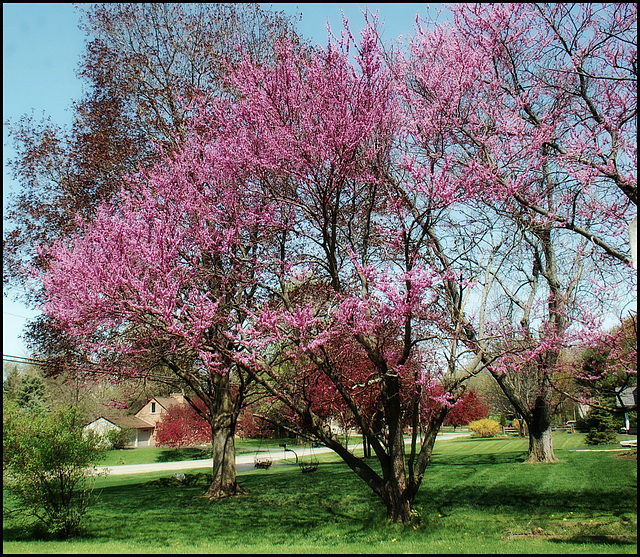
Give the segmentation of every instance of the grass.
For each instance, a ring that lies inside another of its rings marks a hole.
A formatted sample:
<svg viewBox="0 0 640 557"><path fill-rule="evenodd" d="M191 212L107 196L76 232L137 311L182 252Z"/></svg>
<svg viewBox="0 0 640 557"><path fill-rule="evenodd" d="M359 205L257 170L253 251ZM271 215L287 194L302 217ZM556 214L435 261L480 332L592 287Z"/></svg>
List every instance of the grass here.
<svg viewBox="0 0 640 557"><path fill-rule="evenodd" d="M147 448L111 450L106 453L100 465L105 466L144 464L160 462L172 462L203 459L211 458L211 448L170 448L151 447ZM270 447L278 450L280 442L287 442L291 443L292 439L262 441L257 439L243 439L236 441L236 453L241 454L250 452L252 453L259 449Z"/></svg>
<svg viewBox="0 0 640 557"><path fill-rule="evenodd" d="M66 542L38 540L27 526L5 519L3 552L8 553L450 553L637 553L637 462L620 459L615 452L581 452L569 450L584 446L582 434L556 434L555 445L560 462L552 465L523 465L528 441L516 438L482 440L466 438L438 442L416 503L416 522L407 526L388 524L381 503L356 475L331 455L319 455L322 463L315 474L301 474L296 466L283 465L241 474L239 480L245 495L212 503L200 497L208 481L208 474L199 470L186 471L187 481L183 484L171 479L171 472L101 478L97 487L99 497L86 519L84 536Z"/></svg>

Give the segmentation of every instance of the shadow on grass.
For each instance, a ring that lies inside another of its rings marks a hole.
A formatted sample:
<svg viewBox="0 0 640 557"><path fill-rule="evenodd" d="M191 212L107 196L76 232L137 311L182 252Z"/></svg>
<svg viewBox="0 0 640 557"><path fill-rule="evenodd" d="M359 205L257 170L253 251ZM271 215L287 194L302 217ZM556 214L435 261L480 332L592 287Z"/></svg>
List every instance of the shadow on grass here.
<svg viewBox="0 0 640 557"><path fill-rule="evenodd" d="M323 463L315 474L302 474L297 467L280 466L239 475L238 480L245 495L210 502L202 496L212 478L208 472L187 473L183 482L167 477L139 483L108 486L100 490L98 500L89 510L82 538L97 542L120 541L146 543L151 545L196 544L217 540L229 546L274 547L303 543L307 546L346 536L366 547L377 542L390 531L382 503L364 483L342 463ZM514 451L509 453L438 456L428 468L415 505L425 510L425 530L403 532L403 535L420 536L438 531L438 536L451 536L468 527L482 529L468 522L490 523L494 533L506 527L507 523L525 524L534 517L560 516L572 512L584 518L601 514L609 517L636 514L635 496L630 485L622 488L613 481L594 481L581 490L579 482L571 482L571 475L600 474L600 470L590 468L599 463L610 471L611 463L596 455L590 460L574 457L574 464L564 469L555 465L528 466L522 464L523 452ZM556 540L571 543L602 543L625 545L633 543L628 536L614 536L595 531L573 531L574 537ZM5 540L33 539L27 529L10 526L5 531ZM561 477L547 485L541 480L551 474ZM443 518L431 519L436 508Z"/></svg>
<svg viewBox="0 0 640 557"><path fill-rule="evenodd" d="M355 479L352 472L340 465L324 464L313 474L302 474L297 467L260 471L239 476L239 484L246 494L213 502L202 497L212 479L208 473L187 474L183 483L169 477L135 485L106 487L102 491L99 503L91 514L90 525L94 532L93 539L104 538L115 540L134 539L141 542L158 543L187 539L194 543L214 539L230 539L237 543L251 544L257 540L266 540L273 545L294 543L306 538L323 537L322 533L340 523L352 533L365 532L385 522L384 509L375 496Z"/></svg>
<svg viewBox="0 0 640 557"><path fill-rule="evenodd" d="M618 490L605 488L587 493L578 493L572 490L535 490L529 485L519 485L512 483L489 486L481 485L468 485L462 488L456 487L440 487L435 491L426 486L419 494L419 499L429 501L445 516L464 509L487 512L498 512L517 518L543 510L550 515L558 516L570 513L621 515L636 511L634 503L628 498L622 499Z"/></svg>
<svg viewBox="0 0 640 557"><path fill-rule="evenodd" d="M210 448L206 449L196 448L174 448L161 450L156 457L156 462L172 462L190 460L208 459L212 457L212 452Z"/></svg>
<svg viewBox="0 0 640 557"><path fill-rule="evenodd" d="M609 535L579 535L574 537L564 538L556 537L548 540L555 543L570 544L578 544L582 545L587 544L596 544L619 545L623 546L626 545L637 545L637 537Z"/></svg>
<svg viewBox="0 0 640 557"><path fill-rule="evenodd" d="M469 454L463 455L448 456L442 459L438 453L434 454L433 461L428 465L428 470L440 467L459 466L483 466L495 464L515 464L524 462L527 455L527 451L510 451L512 452Z"/></svg>
<svg viewBox="0 0 640 557"><path fill-rule="evenodd" d="M544 539L570 543L602 543L626 545L636 543L636 486L627 467L619 466L616 459L560 452L561 463L553 464L524 464L524 453L516 451L509 453L485 454L447 455L435 460L427 471L417 502L434 506L442 516L456 520L467 515L483 521L486 516L492 516L504 526L537 523L543 527ZM583 530L571 532L564 531L574 520L578 520L577 525ZM604 518L603 530L595 527L599 518ZM619 527L621 531L606 531L610 527Z"/></svg>

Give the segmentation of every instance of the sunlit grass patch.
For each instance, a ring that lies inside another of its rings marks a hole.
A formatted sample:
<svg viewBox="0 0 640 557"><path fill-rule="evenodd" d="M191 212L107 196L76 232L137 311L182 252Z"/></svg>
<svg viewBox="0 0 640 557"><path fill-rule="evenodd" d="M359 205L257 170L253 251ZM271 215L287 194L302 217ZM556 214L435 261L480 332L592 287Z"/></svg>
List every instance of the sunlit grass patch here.
<svg viewBox="0 0 640 557"><path fill-rule="evenodd" d="M382 504L363 482L332 454L318 455L321 462L317 472L303 475L294 463L275 465L265 470L253 469L238 476L245 495L212 502L201 497L209 482L208 471L186 469L183 483L171 478L172 472L101 478L97 484L99 498L88 516L83 536L68 542L51 542L34 538L29 529L5 520L4 553L428 553L635 553L637 545L636 461L615 459L614 453L569 451L582 445L581 435L560 434L556 447L560 462L552 465L522 465L527 440L515 439L439 441L415 505L415 520L407 526L388 524Z"/></svg>

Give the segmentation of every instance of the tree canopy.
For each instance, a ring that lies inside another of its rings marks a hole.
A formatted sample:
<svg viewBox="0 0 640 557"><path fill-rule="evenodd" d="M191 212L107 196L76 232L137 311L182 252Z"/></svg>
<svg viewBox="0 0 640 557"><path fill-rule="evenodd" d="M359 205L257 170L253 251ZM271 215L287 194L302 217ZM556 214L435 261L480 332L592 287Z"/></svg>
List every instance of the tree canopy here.
<svg viewBox="0 0 640 557"><path fill-rule="evenodd" d="M155 163L121 178L119 192L76 221L75 230L42 247L38 255L48 264L35 272L48 316L105 367L115 361L131 375L147 373L150 361L168 368L206 405L214 439L214 481L208 493L213 497L236 493L232 435L248 391L256 386L292 411L300 428L337 452L382 500L392 521L410 521L413 501L424 477L439 427L455 406L464 404L465 381L486 368L529 426L529 462L553 462L551 397L563 350L594 341L610 308L635 280L624 230L634 211L635 103L630 71L635 65L635 8L629 5L456 5L452 27L418 27L409 51L383 51L372 15L357 39L347 28L324 49L310 49L285 34L278 37L268 64L249 55L228 63L220 89L233 94L201 94L193 98L175 147L158 144ZM362 432L378 460L378 468L353 453L330 429L331 409L344 415ZM521 376L530 379L526 393L516 388Z"/></svg>

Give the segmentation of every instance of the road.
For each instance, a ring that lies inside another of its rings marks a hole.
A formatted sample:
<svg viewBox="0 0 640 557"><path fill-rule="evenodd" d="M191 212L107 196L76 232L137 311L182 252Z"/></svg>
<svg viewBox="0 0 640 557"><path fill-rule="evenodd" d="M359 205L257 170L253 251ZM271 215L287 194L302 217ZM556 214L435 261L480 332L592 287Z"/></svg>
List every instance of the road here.
<svg viewBox="0 0 640 557"><path fill-rule="evenodd" d="M212 468L213 464L213 459L201 459L173 462L164 462L144 464L128 465L121 465L106 467L98 467L97 473L111 475L121 475L143 473L159 471L175 471L199 468ZM254 469L254 462L255 452L237 455L236 460L237 471L241 472ZM276 464L285 458L284 450L271 449L261 451ZM467 433L444 433L438 435L437 440L442 440L451 439L456 437L470 435ZM313 448L315 454L331 452L333 450L326 447ZM289 453L288 458L293 458ZM354 448L359 447L356 444ZM296 451L300 454L300 450Z"/></svg>

